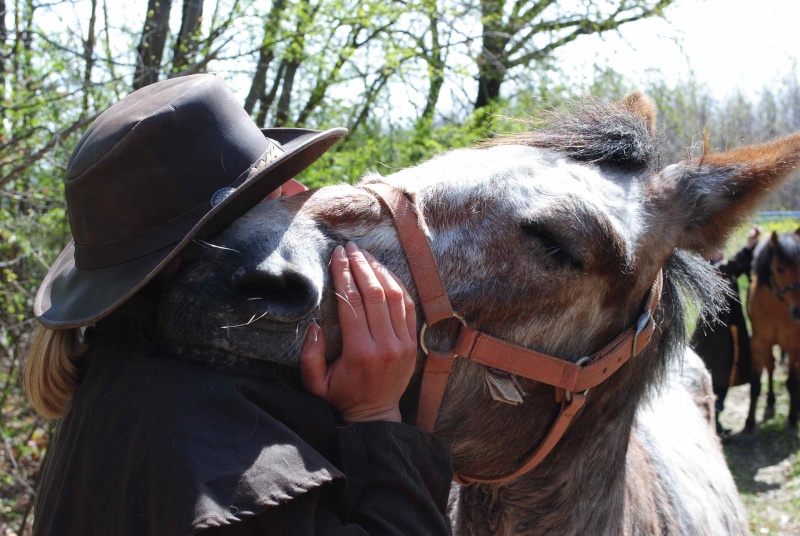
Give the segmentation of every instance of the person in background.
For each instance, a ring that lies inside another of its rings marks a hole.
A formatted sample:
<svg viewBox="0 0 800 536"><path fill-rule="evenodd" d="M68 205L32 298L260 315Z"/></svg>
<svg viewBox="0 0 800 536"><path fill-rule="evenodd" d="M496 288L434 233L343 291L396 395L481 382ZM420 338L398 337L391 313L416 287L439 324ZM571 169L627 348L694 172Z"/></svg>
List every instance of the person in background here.
<svg viewBox="0 0 800 536"><path fill-rule="evenodd" d="M724 439L728 437L731 431L720 424L719 417L724 408L724 403L729 387L748 383L751 364L750 337L744 312L740 298L737 280L739 276L745 275L749 277L754 249L761 231L757 225L748 231L746 245L733 256L726 259L722 251L713 252L707 258L719 271L726 281L731 291L726 297L727 305L726 310L722 311L714 323L708 324L700 319L690 343L692 347L703 360L711 375L715 402L715 417L717 434Z"/></svg>

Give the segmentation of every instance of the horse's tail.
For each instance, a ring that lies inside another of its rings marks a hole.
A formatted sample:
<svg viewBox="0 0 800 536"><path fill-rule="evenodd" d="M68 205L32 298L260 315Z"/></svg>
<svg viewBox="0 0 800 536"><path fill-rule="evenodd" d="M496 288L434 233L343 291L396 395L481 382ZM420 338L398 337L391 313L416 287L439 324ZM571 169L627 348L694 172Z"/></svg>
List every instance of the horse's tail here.
<svg viewBox="0 0 800 536"><path fill-rule="evenodd" d="M79 384L79 376L75 361L87 348L82 342L80 329L53 330L40 326L35 333L29 349L23 375L23 380L28 399L39 414L47 419L57 419L63 414Z"/></svg>

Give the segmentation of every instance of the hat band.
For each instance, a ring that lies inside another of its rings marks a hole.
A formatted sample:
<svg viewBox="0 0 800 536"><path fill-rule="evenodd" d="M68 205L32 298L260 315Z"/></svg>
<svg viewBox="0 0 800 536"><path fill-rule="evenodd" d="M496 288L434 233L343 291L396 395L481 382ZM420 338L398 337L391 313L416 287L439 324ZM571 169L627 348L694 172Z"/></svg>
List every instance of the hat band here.
<svg viewBox="0 0 800 536"><path fill-rule="evenodd" d="M137 233L101 243L80 245L75 243L75 264L78 269L85 270L100 269L130 261L157 251L180 242L209 211L216 207L211 198L199 204L187 212L157 226ZM267 137L268 147L255 163L227 186L236 189L251 178L258 175L285 153L278 143Z"/></svg>

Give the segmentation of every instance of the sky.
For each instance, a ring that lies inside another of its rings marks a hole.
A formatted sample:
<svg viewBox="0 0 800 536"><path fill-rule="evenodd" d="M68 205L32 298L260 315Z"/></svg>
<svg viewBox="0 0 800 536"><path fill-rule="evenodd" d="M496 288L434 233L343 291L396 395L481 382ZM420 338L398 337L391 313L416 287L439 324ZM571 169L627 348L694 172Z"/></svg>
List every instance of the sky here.
<svg viewBox="0 0 800 536"><path fill-rule="evenodd" d="M755 94L765 85L791 71L792 61L800 59L800 0L679 0L664 11L666 20L655 18L628 24L619 32L598 36L585 36L561 50L558 57L564 67L576 76L590 76L595 61L611 66L636 83L646 80L654 72L660 72L667 81L686 80L690 70L719 97L724 97L737 88L748 94Z"/></svg>

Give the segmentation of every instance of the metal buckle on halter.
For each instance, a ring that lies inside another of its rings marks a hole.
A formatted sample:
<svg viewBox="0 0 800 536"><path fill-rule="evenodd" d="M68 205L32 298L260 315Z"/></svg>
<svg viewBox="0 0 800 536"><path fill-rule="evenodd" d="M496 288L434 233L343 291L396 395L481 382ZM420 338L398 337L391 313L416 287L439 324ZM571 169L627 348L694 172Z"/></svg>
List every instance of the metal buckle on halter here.
<svg viewBox="0 0 800 536"><path fill-rule="evenodd" d="M646 327L648 323L651 318L651 314L649 310L648 310L640 316L637 322L637 328L633 338L632 349L632 353L631 357L635 357L639 352L637 348L638 337L640 334Z"/></svg>
<svg viewBox="0 0 800 536"><path fill-rule="evenodd" d="M427 322L425 322L420 329L418 337L419 345L422 350L426 356L429 354L429 350L425 342L425 336L427 332L428 326ZM455 312L454 311L452 317L460 321L463 327L467 327L467 322L463 316ZM447 318L442 320L448 320Z"/></svg>
<svg viewBox="0 0 800 536"><path fill-rule="evenodd" d="M575 362L575 365L582 367L591 362L591 358L588 356L583 356ZM564 398L567 403L571 403L573 392L565 389L564 394ZM590 389L588 388L578 394L585 396L587 396Z"/></svg>

